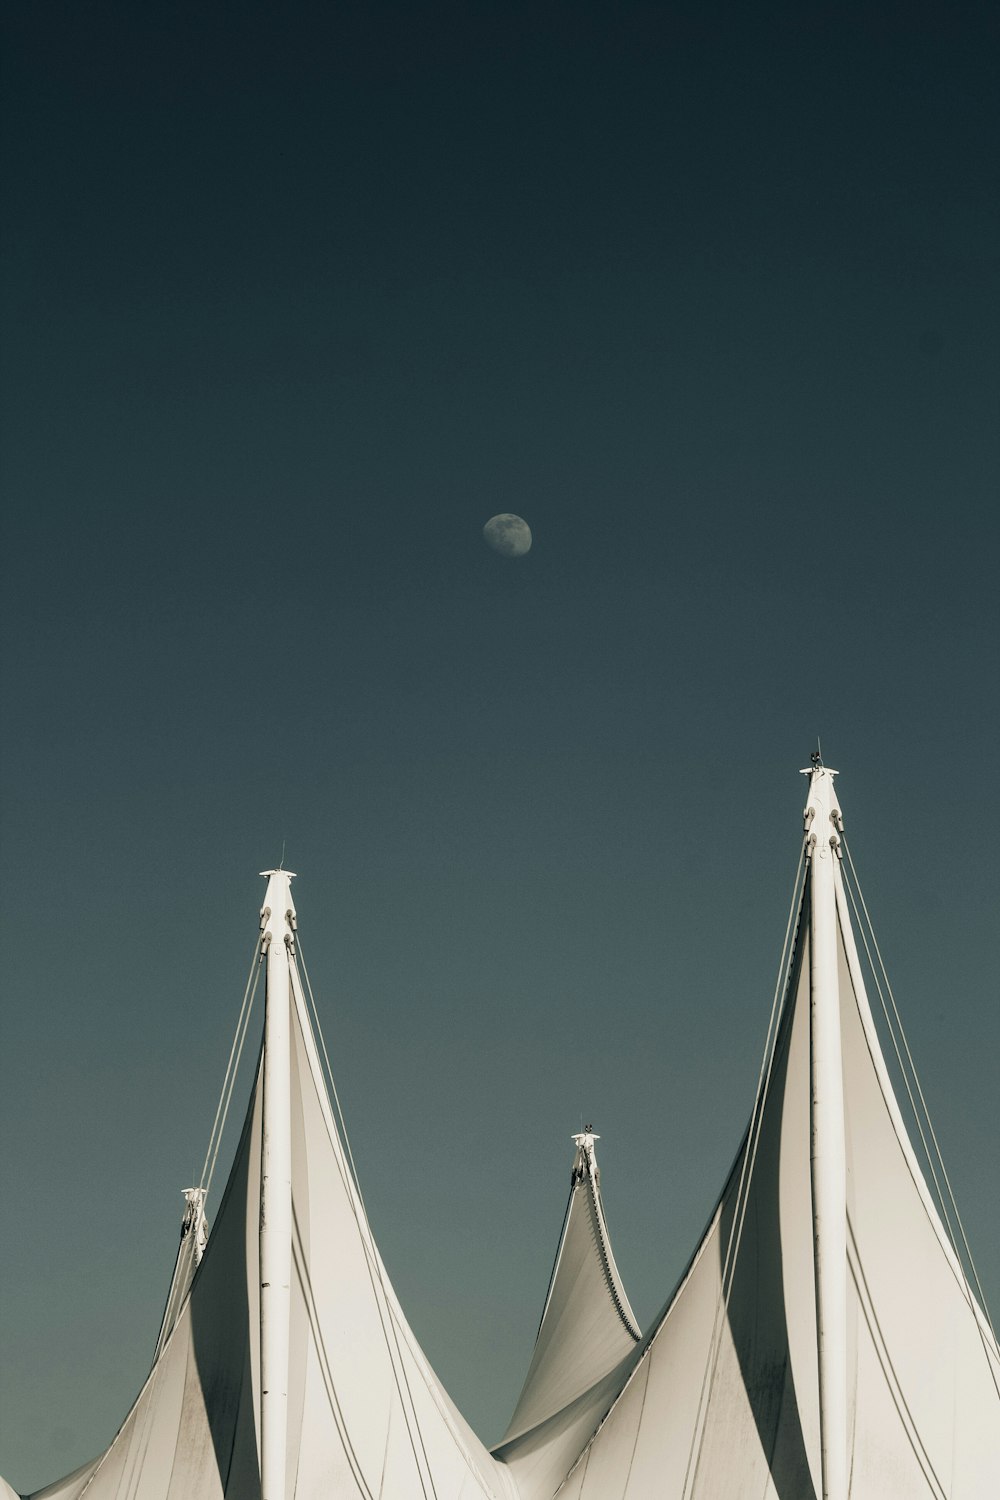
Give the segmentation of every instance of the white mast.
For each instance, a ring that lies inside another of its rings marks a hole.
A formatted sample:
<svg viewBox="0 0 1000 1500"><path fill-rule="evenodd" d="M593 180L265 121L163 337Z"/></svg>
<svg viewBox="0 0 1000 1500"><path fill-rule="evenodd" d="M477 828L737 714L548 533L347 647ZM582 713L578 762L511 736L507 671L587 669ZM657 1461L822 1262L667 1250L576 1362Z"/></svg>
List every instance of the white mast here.
<svg viewBox="0 0 1000 1500"><path fill-rule="evenodd" d="M260 873L270 877L261 914L262 954L266 961L259 1251L260 1262L261 1500L286 1500L287 1436L292 1212L291 1195L290 1009L289 963L293 947L294 908L290 892L291 873L280 869Z"/></svg>
<svg viewBox="0 0 1000 1500"><path fill-rule="evenodd" d="M810 770L809 796L804 816L808 839L810 906L810 1140L822 1483L822 1500L847 1500L847 1346L846 1154L838 963L838 925L836 894L842 820L833 782L836 772L817 763Z"/></svg>

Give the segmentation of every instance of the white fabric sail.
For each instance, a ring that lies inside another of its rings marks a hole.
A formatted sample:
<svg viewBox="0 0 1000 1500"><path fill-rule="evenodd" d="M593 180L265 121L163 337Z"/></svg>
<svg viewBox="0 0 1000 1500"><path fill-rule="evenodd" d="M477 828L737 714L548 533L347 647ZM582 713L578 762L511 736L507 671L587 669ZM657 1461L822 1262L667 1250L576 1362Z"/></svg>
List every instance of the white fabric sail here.
<svg viewBox="0 0 1000 1500"><path fill-rule="evenodd" d="M261 954L269 980L264 1040L241 1138L213 1230L199 1264L192 1243L183 1245L150 1376L107 1452L35 1495L34 1500L542 1500L849 1500L986 1500L1000 1495L1000 1350L942 1222L902 1122L869 1006L840 863L842 821L830 770L814 765L806 814L806 865L780 1017L745 1140L692 1261L650 1332L641 1341L611 1253L590 1132L580 1136L567 1215L531 1364L507 1434L491 1456L463 1420L429 1367L400 1309L378 1253L331 1105L300 980L288 872L272 872L262 914Z"/></svg>
<svg viewBox="0 0 1000 1500"><path fill-rule="evenodd" d="M937 1214L906 1133L879 1046L855 946L838 856L839 808L827 791L816 810L824 814L807 877L786 1005L777 1038L758 1131L752 1128L692 1263L640 1353L609 1415L568 1476L559 1500L619 1500L668 1495L682 1500L861 1500L981 1500L1000 1493L1000 1352ZM811 1092L832 1085L841 1092L844 1126L845 1191L842 1206L846 1266L842 1339L844 1391L821 1393L817 1316L819 1229L814 1211L816 1134ZM811 1066L819 986L834 993L842 1059L839 1079L817 1081ZM845 1452L824 1459L823 1427L836 1434L837 1399L843 1394ZM817 926L830 926L833 961L828 973L817 973ZM819 911L816 859L828 859L829 910Z"/></svg>
<svg viewBox="0 0 1000 1500"><path fill-rule="evenodd" d="M106 1453L78 1474L38 1492L38 1500L118 1500L119 1495L147 1500L186 1495L192 1500L229 1495L252 1494L259 1488L252 1366L254 1356L251 1321L256 1311L255 1214L259 1191L260 1069L242 1135L213 1233L189 1293L136 1402Z"/></svg>
<svg viewBox="0 0 1000 1500"><path fill-rule="evenodd" d="M633 1353L641 1335L615 1263L605 1219L593 1135L589 1128L574 1137L576 1148L568 1203L532 1359L506 1434L493 1450L513 1471L522 1500L550 1495L605 1412L621 1382L609 1377Z"/></svg>
<svg viewBox="0 0 1000 1500"><path fill-rule="evenodd" d="M336 1130L294 958L282 945L276 961L288 964L289 1102L291 1153L291 1274L289 1292L285 1493L291 1500L330 1500L330 1496L388 1500L517 1500L508 1472L490 1456L448 1399L424 1357L399 1307L374 1242ZM261 1494L260 1222L262 1141L266 1069L259 1067L242 1137L219 1212L200 1265L135 1405L106 1453L67 1479L36 1493L42 1500L249 1500ZM268 895L276 913L288 904L286 891Z"/></svg>

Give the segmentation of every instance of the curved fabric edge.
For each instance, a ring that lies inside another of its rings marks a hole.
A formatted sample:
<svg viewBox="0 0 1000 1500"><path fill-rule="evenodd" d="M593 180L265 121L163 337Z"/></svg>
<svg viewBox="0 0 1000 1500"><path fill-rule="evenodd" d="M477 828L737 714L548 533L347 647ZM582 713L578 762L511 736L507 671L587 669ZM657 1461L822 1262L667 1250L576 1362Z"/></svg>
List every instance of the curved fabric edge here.
<svg viewBox="0 0 1000 1500"><path fill-rule="evenodd" d="M65 1476L29 1493L25 1500L77 1500L85 1494L128 1429L147 1394L151 1390L160 1369L166 1362L183 1325L197 1287L212 1261L213 1241L211 1235L204 1256L188 1277L187 1286L167 1333L162 1323L156 1354L141 1386L107 1448L94 1458ZM223 1220L237 1174L237 1167L252 1129L261 1076L262 1051L259 1051L246 1113L230 1171L220 1201L217 1224ZM173 1290L177 1275L177 1262L175 1258L170 1285Z"/></svg>
<svg viewBox="0 0 1000 1500"><path fill-rule="evenodd" d="M552 1493L607 1410L629 1372L641 1334L613 1255L604 1211L593 1137L589 1130L573 1137L577 1145L567 1205L531 1361L507 1431L491 1453L512 1469L523 1500L541 1500Z"/></svg>

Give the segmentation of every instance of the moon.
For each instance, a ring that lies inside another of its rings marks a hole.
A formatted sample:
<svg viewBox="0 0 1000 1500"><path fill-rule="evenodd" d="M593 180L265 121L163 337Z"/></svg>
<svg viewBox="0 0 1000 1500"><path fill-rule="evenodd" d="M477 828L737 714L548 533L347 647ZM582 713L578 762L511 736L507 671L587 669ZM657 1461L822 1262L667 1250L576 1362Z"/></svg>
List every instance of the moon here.
<svg viewBox="0 0 1000 1500"><path fill-rule="evenodd" d="M513 558L522 556L530 550L532 543L532 536L529 526L521 517L510 513L501 513L491 518L483 528L483 535L488 544L501 555Z"/></svg>

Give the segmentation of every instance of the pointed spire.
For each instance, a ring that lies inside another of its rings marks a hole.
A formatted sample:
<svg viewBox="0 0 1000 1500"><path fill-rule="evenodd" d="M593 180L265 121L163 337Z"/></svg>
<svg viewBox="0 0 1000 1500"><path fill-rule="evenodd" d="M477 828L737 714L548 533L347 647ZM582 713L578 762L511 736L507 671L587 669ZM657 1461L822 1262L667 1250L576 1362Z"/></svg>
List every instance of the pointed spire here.
<svg viewBox="0 0 1000 1500"><path fill-rule="evenodd" d="M269 880L260 916L262 956L267 962L263 1064L263 1115L261 1153L260 1258L261 1476L261 1500L286 1500L292 1216L291 1193L291 1113L290 962L295 950L296 916L290 890L291 872L279 869L262 872Z"/></svg>
<svg viewBox="0 0 1000 1500"><path fill-rule="evenodd" d="M834 787L835 770L824 766L818 751L812 757L808 800L804 813L807 858L809 862L810 1002L810 1142L822 1485L822 1500L847 1500L848 1477L847 1370L847 1265L846 1146L838 956L837 889L843 820Z"/></svg>
<svg viewBox="0 0 1000 1500"><path fill-rule="evenodd" d="M574 1134L571 1138L575 1143L577 1148L571 1175L571 1185L575 1186L586 1177L591 1177L595 1184L599 1184L600 1172L596 1162L595 1143L601 1137L592 1131L592 1127L589 1123L584 1131Z"/></svg>

